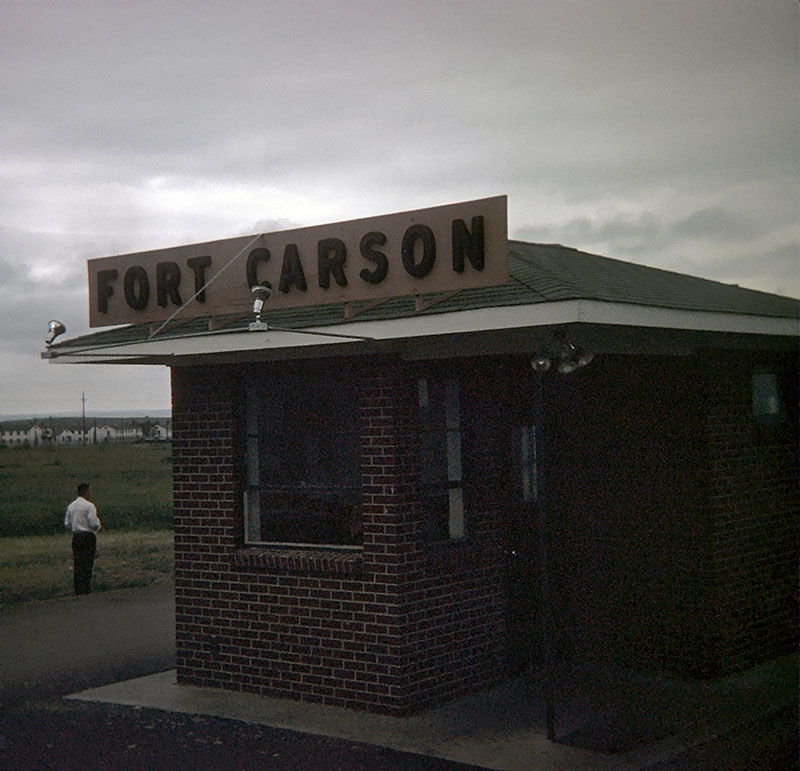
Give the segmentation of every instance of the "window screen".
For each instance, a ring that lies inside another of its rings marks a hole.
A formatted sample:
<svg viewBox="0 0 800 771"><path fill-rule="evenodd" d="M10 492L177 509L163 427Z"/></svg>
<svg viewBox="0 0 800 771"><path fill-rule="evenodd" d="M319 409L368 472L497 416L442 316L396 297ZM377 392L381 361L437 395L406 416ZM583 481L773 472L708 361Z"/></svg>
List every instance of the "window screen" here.
<svg viewBox="0 0 800 771"><path fill-rule="evenodd" d="M318 378L292 378L251 386L247 393L246 460L247 464L246 529L248 543L271 543L361 545L361 485L359 424L356 386L352 379Z"/></svg>
<svg viewBox="0 0 800 771"><path fill-rule="evenodd" d="M456 380L447 379L419 378L418 385L420 424L420 458L422 505L426 536L430 541L465 537L463 484L462 473L462 429L459 385Z"/></svg>

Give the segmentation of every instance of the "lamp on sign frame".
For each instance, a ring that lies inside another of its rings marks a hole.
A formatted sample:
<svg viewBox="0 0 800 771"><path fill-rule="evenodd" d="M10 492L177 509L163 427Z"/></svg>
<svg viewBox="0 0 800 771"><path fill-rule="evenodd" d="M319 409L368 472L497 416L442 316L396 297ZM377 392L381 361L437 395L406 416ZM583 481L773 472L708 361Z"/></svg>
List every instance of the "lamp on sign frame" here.
<svg viewBox="0 0 800 771"><path fill-rule="evenodd" d="M261 319L261 315L264 304L271 295L272 291L271 285L267 280L259 284L251 287L251 292L253 296L253 305L252 310L256 316L255 320L248 327L249 331L268 331L268 325Z"/></svg>
<svg viewBox="0 0 800 771"><path fill-rule="evenodd" d="M50 320L48 326L48 334L45 340L45 345L49 347L58 336L66 332L66 328L64 324L57 320Z"/></svg>

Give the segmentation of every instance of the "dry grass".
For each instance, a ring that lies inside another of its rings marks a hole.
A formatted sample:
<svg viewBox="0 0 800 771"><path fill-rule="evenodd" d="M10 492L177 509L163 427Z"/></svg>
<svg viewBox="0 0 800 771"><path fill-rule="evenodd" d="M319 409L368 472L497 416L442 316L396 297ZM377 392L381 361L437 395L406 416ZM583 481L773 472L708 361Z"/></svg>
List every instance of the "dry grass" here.
<svg viewBox="0 0 800 771"><path fill-rule="evenodd" d="M0 604L6 605L70 595L72 591L72 570L71 537L66 533L58 535L0 538ZM171 531L113 532L102 531L98 537L98 548L92 583L93 591L102 591L150 584L173 576L173 537Z"/></svg>
<svg viewBox="0 0 800 771"><path fill-rule="evenodd" d="M0 486L4 490L0 500L0 537L55 534L62 532L64 511L69 502L75 498L77 484L86 481L92 485L93 498L105 531L118 530L169 529L172 525L172 481L171 446L167 444L111 444L79 447L0 448Z"/></svg>

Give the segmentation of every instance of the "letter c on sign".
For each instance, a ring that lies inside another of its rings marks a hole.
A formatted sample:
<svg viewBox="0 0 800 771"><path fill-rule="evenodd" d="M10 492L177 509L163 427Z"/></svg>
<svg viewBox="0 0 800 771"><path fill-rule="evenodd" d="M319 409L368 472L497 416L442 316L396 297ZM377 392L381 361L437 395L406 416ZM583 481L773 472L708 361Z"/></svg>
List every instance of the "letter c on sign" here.
<svg viewBox="0 0 800 771"><path fill-rule="evenodd" d="M415 278L422 278L429 274L434 265L436 256L436 246L434 234L430 227L422 224L417 224L409 227L403 236L401 250L403 264L408 274ZM418 240L422 242L422 256L418 263L415 259L415 244Z"/></svg>
<svg viewBox="0 0 800 771"><path fill-rule="evenodd" d="M258 267L259 263L269 261L271 255L269 249L262 247L257 247L251 251L247 258L246 271L246 276L249 288L261 283L258 276Z"/></svg>

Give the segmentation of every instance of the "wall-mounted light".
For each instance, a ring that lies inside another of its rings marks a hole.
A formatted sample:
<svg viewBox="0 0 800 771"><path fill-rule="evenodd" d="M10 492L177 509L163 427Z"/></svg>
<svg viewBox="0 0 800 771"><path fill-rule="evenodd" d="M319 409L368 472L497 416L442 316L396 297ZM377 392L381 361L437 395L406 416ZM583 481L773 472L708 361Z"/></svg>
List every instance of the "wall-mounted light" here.
<svg viewBox="0 0 800 771"><path fill-rule="evenodd" d="M585 350L562 338L555 340L547 345L531 359L531 366L534 371L542 373L548 371L554 366L560 374L569 374L589 364L594 359L594 354Z"/></svg>
<svg viewBox="0 0 800 771"><path fill-rule="evenodd" d="M565 351L562 351L557 368L560 373L564 374L568 374L589 364L594 359L594 354L584 350L568 342Z"/></svg>
<svg viewBox="0 0 800 771"><path fill-rule="evenodd" d="M48 326L48 334L45 340L45 345L49 347L58 336L66 332L66 328L64 324L57 320L50 320Z"/></svg>
<svg viewBox="0 0 800 771"><path fill-rule="evenodd" d="M531 361L531 365L535 372L545 372L549 370L552 364L550 357L544 354L541 354L533 357Z"/></svg>
<svg viewBox="0 0 800 771"><path fill-rule="evenodd" d="M248 327L249 331L267 331L268 327L267 323L261 320L261 315L264 304L271 295L272 291L270 282L265 281L260 284L251 287L251 292L253 296L253 304L252 311L256 316L255 320Z"/></svg>

